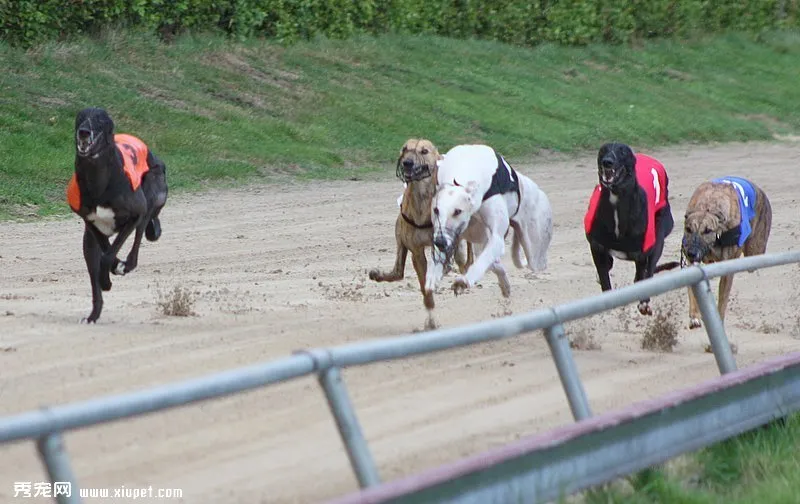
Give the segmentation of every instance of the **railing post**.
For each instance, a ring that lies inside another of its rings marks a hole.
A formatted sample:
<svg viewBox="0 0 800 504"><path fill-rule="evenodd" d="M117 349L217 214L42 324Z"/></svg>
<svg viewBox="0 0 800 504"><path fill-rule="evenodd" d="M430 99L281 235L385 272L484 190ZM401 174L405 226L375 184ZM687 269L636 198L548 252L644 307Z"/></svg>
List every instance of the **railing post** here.
<svg viewBox="0 0 800 504"><path fill-rule="evenodd" d="M706 331L708 335L713 352L721 374L726 374L735 371L737 368L730 344L725 332L724 325L717 308L708 278L704 277L700 282L691 286L693 292L698 304Z"/></svg>
<svg viewBox="0 0 800 504"><path fill-rule="evenodd" d="M348 455L351 465L357 477L360 487L364 488L376 485L380 483L378 472L364 437L339 369L335 367L330 367L319 372L318 378L326 397Z"/></svg>
<svg viewBox="0 0 800 504"><path fill-rule="evenodd" d="M78 486L71 468L68 456L63 443L63 439L60 433L51 433L37 439L37 448L51 482L51 495L58 504L81 504Z"/></svg>
<svg viewBox="0 0 800 504"><path fill-rule="evenodd" d="M560 379L568 400L574 419L578 421L591 417L591 413L585 393L565 333L563 325L559 323L545 329L545 335L558 371Z"/></svg>

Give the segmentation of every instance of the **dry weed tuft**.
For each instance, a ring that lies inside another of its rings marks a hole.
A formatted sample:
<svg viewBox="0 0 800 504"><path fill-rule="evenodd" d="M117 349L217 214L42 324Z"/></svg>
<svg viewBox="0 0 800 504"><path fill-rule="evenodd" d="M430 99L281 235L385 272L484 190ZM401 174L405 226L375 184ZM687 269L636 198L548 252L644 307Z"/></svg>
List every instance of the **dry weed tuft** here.
<svg viewBox="0 0 800 504"><path fill-rule="evenodd" d="M185 287L177 285L170 291L159 291L158 296L157 305L163 314L169 316L187 317L197 315L193 310L195 302L195 294Z"/></svg>

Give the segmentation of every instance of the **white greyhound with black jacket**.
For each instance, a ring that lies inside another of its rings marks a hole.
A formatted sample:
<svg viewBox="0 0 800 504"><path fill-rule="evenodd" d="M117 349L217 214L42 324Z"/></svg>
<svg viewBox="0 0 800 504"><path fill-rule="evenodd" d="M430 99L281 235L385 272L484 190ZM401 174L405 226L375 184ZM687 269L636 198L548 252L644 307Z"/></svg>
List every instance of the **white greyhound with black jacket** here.
<svg viewBox="0 0 800 504"><path fill-rule="evenodd" d="M523 268L522 251L532 272L541 272L547 268L547 255L553 231L552 210L546 194L531 179L515 170L491 147L484 145L458 145L446 153L438 165L436 193L432 201L432 215L434 236L433 267L428 269L425 289L433 293L443 274L444 266L452 255L459 238L463 238L474 246L476 258L465 274L456 278L452 287L457 294L473 286L490 270L497 275L503 297L510 296L510 284L501 260L505 253L505 241L509 228L513 228L512 258L516 268Z"/></svg>

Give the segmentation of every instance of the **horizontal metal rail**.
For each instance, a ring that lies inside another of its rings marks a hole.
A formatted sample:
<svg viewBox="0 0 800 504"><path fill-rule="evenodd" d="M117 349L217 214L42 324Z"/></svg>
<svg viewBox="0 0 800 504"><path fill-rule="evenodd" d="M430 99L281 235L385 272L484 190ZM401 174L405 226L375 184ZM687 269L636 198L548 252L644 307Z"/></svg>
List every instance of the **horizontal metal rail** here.
<svg viewBox="0 0 800 504"><path fill-rule="evenodd" d="M47 434L159 411L249 390L322 371L330 367L358 366L386 360L396 359L509 337L586 317L635 302L644 297L652 297L678 288L687 287L706 278L800 262L800 251L729 260L709 265L687 267L679 271L666 273L617 289L555 307L458 327L385 339L343 345L330 348L305 351L277 360L169 384L161 385L135 392L115 395L7 416L0 419L0 443L29 438L37 438ZM326 354L329 358L316 360L314 354Z"/></svg>
<svg viewBox="0 0 800 504"><path fill-rule="evenodd" d="M378 485L380 480L339 369L440 351L457 347L518 335L543 328L575 419L587 418L591 413L563 331L563 323L595 314L683 287L692 287L697 296L721 373L733 373L735 365L719 315L714 307L708 279L729 274L800 262L800 251L732 260L706 266L693 266L580 300L515 316L454 328L329 348L304 350L282 359L137 391L35 410L0 418L0 443L17 441L28 438L36 439L49 474L72 474L60 435L65 431L160 411L249 390L313 374L317 375L360 485L366 487ZM59 503L79 502L59 496Z"/></svg>
<svg viewBox="0 0 800 504"><path fill-rule="evenodd" d="M721 262L709 265L687 267L678 271L666 273L617 289L557 306L455 328L431 331L409 337L405 336L341 345L330 349L332 364L343 367L360 365L418 355L513 336L590 316L680 288L688 287L703 280L740 272L800 262L800 251L777 254L756 256Z"/></svg>
<svg viewBox="0 0 800 504"><path fill-rule="evenodd" d="M314 362L309 355L296 355L266 363L213 374L190 380L163 385L131 393L107 396L60 406L48 407L11 416L0 418L0 443L9 442L29 438L39 438L45 435L159 411L236 393L310 374L314 371Z"/></svg>
<svg viewBox="0 0 800 504"><path fill-rule="evenodd" d="M684 453L702 448L800 410L800 352L715 378L697 386L589 419L442 466L332 500L327 504L434 503L482 504L494 502L523 502L533 504L550 502L570 494L652 466Z"/></svg>

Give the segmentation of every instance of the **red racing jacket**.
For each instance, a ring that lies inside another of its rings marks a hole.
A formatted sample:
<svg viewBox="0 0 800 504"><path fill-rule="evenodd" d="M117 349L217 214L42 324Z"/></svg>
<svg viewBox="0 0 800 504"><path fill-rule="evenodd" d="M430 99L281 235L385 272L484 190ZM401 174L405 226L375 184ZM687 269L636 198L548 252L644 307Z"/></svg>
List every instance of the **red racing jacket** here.
<svg viewBox="0 0 800 504"><path fill-rule="evenodd" d="M667 202L667 176L664 166L657 160L644 154L636 153L635 157L636 161L635 168L638 185L645 191L647 199L647 220L645 236L642 245L642 252L647 253L655 244L655 213L665 207ZM591 196L588 209L584 219L585 233L590 233L594 221L602 190L602 186L598 184Z"/></svg>

